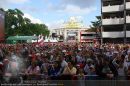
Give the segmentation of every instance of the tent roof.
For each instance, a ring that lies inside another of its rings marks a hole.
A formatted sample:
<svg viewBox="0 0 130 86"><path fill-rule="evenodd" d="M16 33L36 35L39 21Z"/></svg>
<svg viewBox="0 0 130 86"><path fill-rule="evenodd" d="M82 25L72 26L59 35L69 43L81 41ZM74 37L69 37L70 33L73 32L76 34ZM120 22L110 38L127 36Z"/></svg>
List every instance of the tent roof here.
<svg viewBox="0 0 130 86"><path fill-rule="evenodd" d="M11 36L6 39L8 40L36 40L38 38L35 36Z"/></svg>

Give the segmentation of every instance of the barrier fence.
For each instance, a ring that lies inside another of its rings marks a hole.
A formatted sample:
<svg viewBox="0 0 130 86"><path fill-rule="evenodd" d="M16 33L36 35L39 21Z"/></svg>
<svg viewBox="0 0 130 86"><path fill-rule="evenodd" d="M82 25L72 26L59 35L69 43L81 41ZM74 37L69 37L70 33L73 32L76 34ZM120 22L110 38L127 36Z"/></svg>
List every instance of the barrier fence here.
<svg viewBox="0 0 130 86"><path fill-rule="evenodd" d="M51 86L129 86L130 82L128 79L127 81L127 77L130 77L130 76L124 77L126 76L116 77L118 78L109 79L101 78L100 76L96 75L72 75L74 76L70 75L66 75L54 76L49 76L42 74L36 75L32 75L20 74L17 76L3 76L3 80L0 82L3 83L2 85L9 83L24 84L32 84L34 85L32 86L36 86L33 84L39 84L41 85L35 85L38 86L48 86L49 83L50 85ZM6 86L8 86L7 84ZM26 85L28 86L30 85Z"/></svg>

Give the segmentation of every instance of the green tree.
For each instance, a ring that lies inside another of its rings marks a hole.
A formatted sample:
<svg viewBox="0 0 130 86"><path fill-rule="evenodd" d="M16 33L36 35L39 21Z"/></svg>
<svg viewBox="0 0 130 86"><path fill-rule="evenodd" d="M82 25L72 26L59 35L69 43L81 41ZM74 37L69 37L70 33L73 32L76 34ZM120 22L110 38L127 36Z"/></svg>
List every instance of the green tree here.
<svg viewBox="0 0 130 86"><path fill-rule="evenodd" d="M24 13L18 9L13 9L15 10L11 9L6 10L8 11L3 11L5 10L1 8L0 10L5 12L5 28L6 38L10 36L21 35L35 35L33 34L41 35L39 34L49 35L49 31L47 26L44 24L35 24L31 23L31 20L27 18L24 17Z"/></svg>
<svg viewBox="0 0 130 86"><path fill-rule="evenodd" d="M95 21L90 22L92 23L92 26L90 26L91 30L95 32L100 31L101 31L101 16L96 16L97 20Z"/></svg>

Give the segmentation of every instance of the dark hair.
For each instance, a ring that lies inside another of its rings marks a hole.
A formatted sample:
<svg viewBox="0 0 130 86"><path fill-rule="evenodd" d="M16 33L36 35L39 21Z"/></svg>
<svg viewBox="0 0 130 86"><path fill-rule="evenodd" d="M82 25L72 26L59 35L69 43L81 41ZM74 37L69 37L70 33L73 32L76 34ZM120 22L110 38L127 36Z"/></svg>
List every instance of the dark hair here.
<svg viewBox="0 0 130 86"><path fill-rule="evenodd" d="M69 61L71 64L72 65L74 66L75 64L75 62L73 61Z"/></svg>
<svg viewBox="0 0 130 86"><path fill-rule="evenodd" d="M128 66L128 70L130 70L130 66Z"/></svg>

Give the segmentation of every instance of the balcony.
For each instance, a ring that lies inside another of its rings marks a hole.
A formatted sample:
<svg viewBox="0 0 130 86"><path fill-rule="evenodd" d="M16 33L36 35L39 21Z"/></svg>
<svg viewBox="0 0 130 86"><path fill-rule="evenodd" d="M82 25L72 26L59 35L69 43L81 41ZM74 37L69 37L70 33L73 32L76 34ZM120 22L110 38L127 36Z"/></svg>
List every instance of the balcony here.
<svg viewBox="0 0 130 86"><path fill-rule="evenodd" d="M95 39L97 37L93 36L81 36L81 39Z"/></svg>
<svg viewBox="0 0 130 86"><path fill-rule="evenodd" d="M102 8L102 12L105 12L103 13L108 12L112 12L123 11L124 9L124 5L111 5L113 6L110 5L108 6L103 6Z"/></svg>
<svg viewBox="0 0 130 86"><path fill-rule="evenodd" d="M127 31L126 33L126 37L130 37L130 31Z"/></svg>
<svg viewBox="0 0 130 86"><path fill-rule="evenodd" d="M105 38L120 38L124 36L124 32L102 32L102 37Z"/></svg>
<svg viewBox="0 0 130 86"><path fill-rule="evenodd" d="M130 9L130 2L126 2L126 9Z"/></svg>
<svg viewBox="0 0 130 86"><path fill-rule="evenodd" d="M102 21L103 25L113 25L124 24L124 18L110 18L108 19L103 19Z"/></svg>
<svg viewBox="0 0 130 86"><path fill-rule="evenodd" d="M130 23L130 16L126 16L126 23Z"/></svg>

